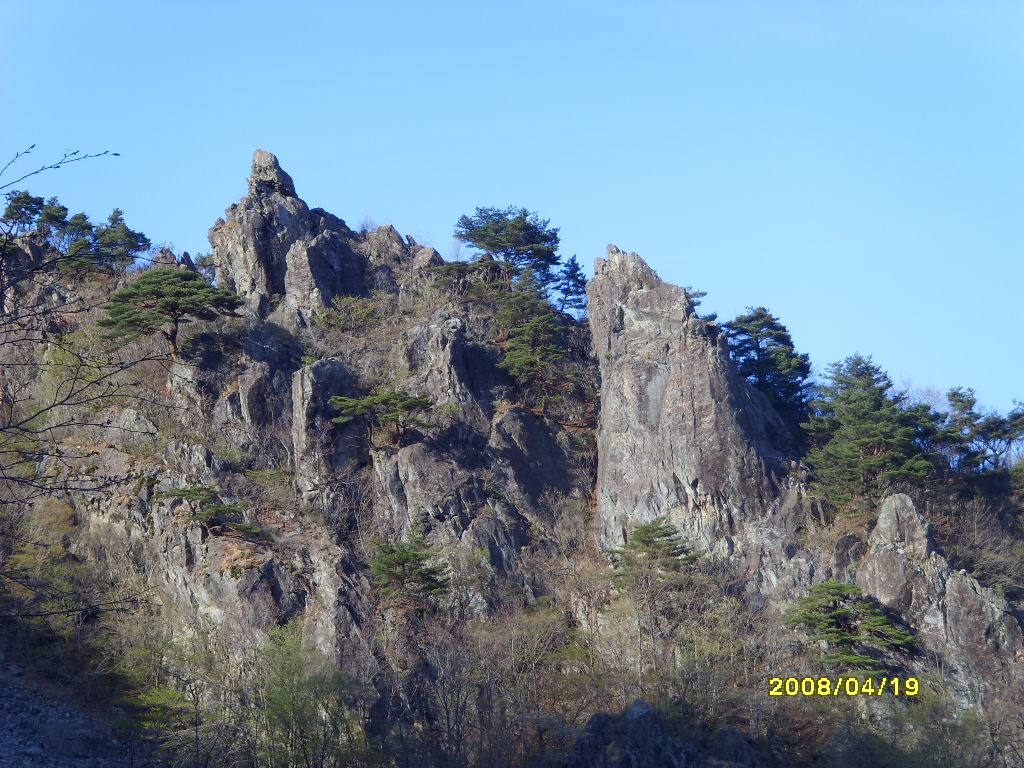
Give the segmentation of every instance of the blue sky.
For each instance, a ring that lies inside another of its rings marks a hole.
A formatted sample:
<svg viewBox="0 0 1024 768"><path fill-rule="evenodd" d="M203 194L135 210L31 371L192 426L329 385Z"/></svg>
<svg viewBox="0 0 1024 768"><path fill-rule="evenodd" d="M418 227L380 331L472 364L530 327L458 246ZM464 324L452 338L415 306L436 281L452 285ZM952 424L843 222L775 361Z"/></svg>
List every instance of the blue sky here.
<svg viewBox="0 0 1024 768"><path fill-rule="evenodd" d="M0 114L0 154L38 145L21 169L70 149L119 151L122 157L90 161L33 179L28 187L100 219L119 206L130 225L180 250L207 251L206 230L243 193L253 148L273 150L309 205L324 207L356 227L365 218L388 223L451 256L453 222L478 206L522 204L561 228L563 254L576 254L589 272L608 242L639 253L667 280L708 291L704 306L727 320L751 305L765 305L782 318L818 370L856 351L871 355L897 379L931 387L974 386L983 404L1004 411L1024 395L1024 364L1020 360L1024 178L1024 6L1020 2L708 0L704 2L375 2L32 3L0 0L6 103Z"/></svg>

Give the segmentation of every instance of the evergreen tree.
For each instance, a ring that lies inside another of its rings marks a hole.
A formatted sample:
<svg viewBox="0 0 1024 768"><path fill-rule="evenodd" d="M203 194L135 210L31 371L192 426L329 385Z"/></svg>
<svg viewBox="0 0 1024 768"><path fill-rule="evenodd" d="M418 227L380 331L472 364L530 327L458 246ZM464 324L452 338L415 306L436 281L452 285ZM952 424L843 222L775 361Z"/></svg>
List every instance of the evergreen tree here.
<svg viewBox="0 0 1024 768"><path fill-rule="evenodd" d="M181 325L194 319L213 320L220 314L230 314L242 303L242 299L232 292L212 286L194 272L184 269L171 267L148 271L126 288L115 293L104 307L107 317L100 320L99 325L111 329L103 338L121 342L156 333L162 334L168 344L172 359L177 360L179 352L177 338Z"/></svg>
<svg viewBox="0 0 1024 768"><path fill-rule="evenodd" d="M563 266L558 273L555 288L559 295L558 310L563 311L568 310L576 314L579 319L586 315L587 303L587 282L586 277L574 254Z"/></svg>
<svg viewBox="0 0 1024 768"><path fill-rule="evenodd" d="M548 226L551 222L524 208L510 207L503 209L479 206L473 216L462 215L455 226L455 238L470 244L486 254L509 265L508 272L517 273L527 267L531 268L540 282L545 285L554 279L553 270L558 262L559 229Z"/></svg>
<svg viewBox="0 0 1024 768"><path fill-rule="evenodd" d="M933 464L917 440L936 431L933 413L926 409L908 409L901 407L906 401L906 394L890 395L893 385L887 374L868 358L856 355L829 366L829 380L819 388L819 397L811 402L812 414L805 426L814 445L807 457L815 470L819 485L833 503L855 510L859 501L875 502L892 483L921 480L933 470Z"/></svg>
<svg viewBox="0 0 1024 768"><path fill-rule="evenodd" d="M63 268L74 270L90 269L93 265L91 254L94 232L94 227L88 216L82 211L64 220L55 220L50 230L49 241L54 248L68 256L59 262Z"/></svg>
<svg viewBox="0 0 1024 768"><path fill-rule="evenodd" d="M374 583L384 597L400 596L417 601L444 594L449 586L449 579L446 575L447 564L429 565L429 560L438 553L429 545L421 528L416 527L407 540L393 544L379 543L369 562Z"/></svg>
<svg viewBox="0 0 1024 768"><path fill-rule="evenodd" d="M915 643L912 633L893 624L874 600L864 596L857 585L830 581L811 587L808 594L797 601L795 610L786 618L789 626L806 626L812 631L812 640L826 642L831 650L822 656L821 662L876 672L882 671L879 661L861 650L906 649Z"/></svg>
<svg viewBox="0 0 1024 768"><path fill-rule="evenodd" d="M67 223L69 210L65 205L60 204L56 197L50 197L45 203L42 208L36 223L37 228L45 235L50 235L55 228L59 228L63 226Z"/></svg>
<svg viewBox="0 0 1024 768"><path fill-rule="evenodd" d="M944 423L940 438L948 464L953 471L960 474L976 472L981 468L984 459L983 452L976 442L976 434L982 417L976 410L977 400L974 390L968 388L956 387L949 390L946 395L949 410L944 416Z"/></svg>
<svg viewBox="0 0 1024 768"><path fill-rule="evenodd" d="M7 205L3 214L2 220L10 229L13 235L32 229L36 219L42 211L44 204L43 198L32 196L28 191L14 191L7 193Z"/></svg>
<svg viewBox="0 0 1024 768"><path fill-rule="evenodd" d="M712 312L705 315L700 314L698 311L703 299L708 295L706 291L695 289L690 286L684 286L683 291L687 301L691 303L694 313L701 319L707 321L712 322L717 320L717 313Z"/></svg>
<svg viewBox="0 0 1024 768"><path fill-rule="evenodd" d="M115 209L108 218L107 223L97 226L94 231L91 252L92 263L101 269L114 270L122 270L132 265L137 254L148 249L151 245L149 239L142 233L129 229L125 223L121 209Z"/></svg>
<svg viewBox="0 0 1024 768"><path fill-rule="evenodd" d="M685 566L696 560L700 555L691 553L676 527L669 523L666 518L659 518L651 522L634 527L623 547L612 551L613 555L617 557L615 564L615 584L621 586L635 582L644 574L665 578L677 573Z"/></svg>
<svg viewBox="0 0 1024 768"><path fill-rule="evenodd" d="M151 244L145 234L127 228L121 209L114 209L105 224L94 226L85 213L75 214L69 218L67 207L60 204L55 196L45 200L23 191L17 191L7 194L8 203L1 221L13 235L33 229L46 238L52 247L61 252L62 256L54 261L63 269L77 271L97 269L120 271L132 265L137 254L147 250Z"/></svg>
<svg viewBox="0 0 1024 768"><path fill-rule="evenodd" d="M565 358L566 353L560 342L558 317L547 300L544 289L530 268L526 268L510 291L501 295L497 322L498 328L507 334L508 341L504 359L499 365L513 377L520 386L536 395L555 380L557 362Z"/></svg>
<svg viewBox="0 0 1024 768"><path fill-rule="evenodd" d="M334 396L329 399L329 404L340 411L341 415L333 419L334 423L344 424L358 417L366 416L370 419L370 430L380 427L392 428L400 441L410 428L433 426L430 422L421 419L420 415L429 412L435 404L428 397L411 395L404 389L391 389L384 387L378 387L362 398L354 398L343 396Z"/></svg>
<svg viewBox="0 0 1024 768"><path fill-rule="evenodd" d="M730 353L737 366L738 372L769 398L783 417L792 424L799 424L806 416L811 368L808 355L796 353L790 334L784 325L764 307L756 307L722 325L730 343Z"/></svg>

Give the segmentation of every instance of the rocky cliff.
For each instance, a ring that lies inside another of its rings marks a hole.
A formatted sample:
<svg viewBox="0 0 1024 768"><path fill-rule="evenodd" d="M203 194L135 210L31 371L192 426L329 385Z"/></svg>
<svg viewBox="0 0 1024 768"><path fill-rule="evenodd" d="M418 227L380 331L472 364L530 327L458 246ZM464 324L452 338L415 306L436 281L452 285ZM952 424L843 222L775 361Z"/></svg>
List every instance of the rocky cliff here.
<svg viewBox="0 0 1024 768"><path fill-rule="evenodd" d="M499 615L512 604L535 606L559 600L569 632L608 633L611 620L592 617L613 600L607 552L626 543L635 526L666 517L706 559L702 579L722 585L717 600L741 600L760 620L781 628L780 609L818 581L854 581L919 637L918 656L893 660L906 670L947 680L962 707L998 705L1024 697L1020 616L1004 598L950 565L938 550L925 520L905 495L887 499L870 534L859 529L822 548L809 547L805 533L813 527L793 437L768 400L736 373L719 326L700 315L686 290L663 282L639 256L610 246L589 287L589 330L566 316L559 320L566 351L564 381L543 400L526 395L500 365L507 340L494 330L495 292L478 276L439 288L440 255L387 226L356 233L337 217L306 205L273 154L257 149L246 194L210 231L218 284L243 296L242 317L207 325L182 344L182 357L148 404L112 408L76 436L83 459L46 471L98 476L97 489L67 497L79 529L72 548L81 557L116 562L156 590L175 633L226 628L239 637L262 639L272 627L300 614L315 645L351 666L376 669L367 685L381 687L388 656L380 633L395 632L397 613L383 610L367 564L372 547L421 531L453 569L467 615ZM616 715L596 715L574 732L562 723L567 765L765 765L735 728L709 754L671 739L651 706L639 701ZM435 415L395 439L382 439L367 418L338 423L332 396L359 397L386 388L428 397ZM180 490L211 488L215 502L233 511L213 525ZM359 327L322 322L337 301L356 300L367 313ZM440 687L441 665L417 661L402 673ZM396 697L381 693L374 707L375 727L383 730ZM411 621L407 643L426 652L430 642ZM427 703L405 703L434 728L437 714ZM750 627L745 649L768 647ZM477 704L490 694L477 680Z"/></svg>
<svg viewBox="0 0 1024 768"><path fill-rule="evenodd" d="M700 318L683 288L664 283L639 256L609 246L607 259L599 259L588 291L591 327L601 374L601 410L598 436L597 519L599 541L605 548L620 544L633 526L664 516L689 537L705 547L723 537L736 535L746 521L768 516L779 507L793 447L785 426L763 396L739 377L729 359L726 340L714 323Z"/></svg>
<svg viewBox="0 0 1024 768"><path fill-rule="evenodd" d="M184 432L168 445L165 429L130 411L110 417L110 429L95 434L107 476L140 478L130 485L70 500L84 522L79 547L93 556L131 561L158 585L167 603L181 607L190 621L259 633L301 610L324 647L366 649L359 626L367 617L368 580L354 566L353 539L397 538L420 526L434 543L484 563L490 576L477 598L486 602L506 578L530 591L533 578L522 566L522 554L551 545L549 538L566 525L566 500L586 498L590 472L569 454L566 428L507 398L512 383L480 329L481 320L472 304L429 299L430 269L443 262L435 251L400 236L391 225L356 234L337 218L305 205L273 155L257 150L246 195L210 230L218 283L233 288L246 300L229 333L200 332L186 344L185 360L174 367L168 386ZM338 426L327 400L336 395L359 397L376 385L403 388L444 407L444 421L399 443L376 444L363 421ZM199 485L220 489L218 501L244 504L261 537L211 536L185 501L159 501L160 493ZM314 338L307 328L316 311L330 307L332 298L374 296L392 313L372 334L344 333ZM256 487L248 476L275 471L273 493ZM123 444L119 431L125 418L133 419L131 449ZM166 424L168 413L156 408L151 418ZM140 447L139 435L162 435Z"/></svg>
<svg viewBox="0 0 1024 768"><path fill-rule="evenodd" d="M964 570L954 570L938 549L932 537L929 524L905 494L888 497L881 506L876 524L868 539L868 549L857 570L856 583L914 629L921 647L929 657L921 670L926 674L941 669L964 706L1021 702L1024 698L1024 644L1022 640L1021 615L997 591L984 587Z"/></svg>

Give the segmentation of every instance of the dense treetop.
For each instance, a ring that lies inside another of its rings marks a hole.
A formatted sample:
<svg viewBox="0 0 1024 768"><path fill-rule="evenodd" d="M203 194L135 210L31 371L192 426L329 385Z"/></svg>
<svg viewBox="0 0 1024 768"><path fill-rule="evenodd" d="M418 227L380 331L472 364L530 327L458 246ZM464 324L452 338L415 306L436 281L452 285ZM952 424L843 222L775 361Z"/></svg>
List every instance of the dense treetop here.
<svg viewBox="0 0 1024 768"><path fill-rule="evenodd" d="M45 200L26 191L13 191L7 194L7 202L2 221L13 236L33 231L43 237L61 256L56 263L62 268L78 271L96 269L111 271L122 271L133 264L137 255L149 249L152 244L144 234L130 229L125 222L123 211L115 208L104 223L93 224L85 213L77 213L69 216L69 209L53 197Z"/></svg>
<svg viewBox="0 0 1024 768"><path fill-rule="evenodd" d="M181 325L193 319L212 320L221 314L229 314L243 302L235 293L208 284L199 274L186 269L173 267L149 270L126 288L113 294L106 306L107 317L100 320L99 325L110 329L104 337L112 341L125 341L159 332L167 341L172 357L176 359L178 354L177 336Z"/></svg>
<svg viewBox="0 0 1024 768"><path fill-rule="evenodd" d="M524 208L511 206L504 209L489 207L478 207L472 216L462 215L456 224L455 231L456 239L470 244L490 257L510 264L517 272L529 266L542 283L547 284L554 279L553 271L558 263L559 230L550 226L550 221Z"/></svg>
<svg viewBox="0 0 1024 768"><path fill-rule="evenodd" d="M730 342L730 351L739 373L765 394L790 423L798 423L806 413L811 369L809 355L797 353L789 332L779 319L763 307L756 307L722 325Z"/></svg>

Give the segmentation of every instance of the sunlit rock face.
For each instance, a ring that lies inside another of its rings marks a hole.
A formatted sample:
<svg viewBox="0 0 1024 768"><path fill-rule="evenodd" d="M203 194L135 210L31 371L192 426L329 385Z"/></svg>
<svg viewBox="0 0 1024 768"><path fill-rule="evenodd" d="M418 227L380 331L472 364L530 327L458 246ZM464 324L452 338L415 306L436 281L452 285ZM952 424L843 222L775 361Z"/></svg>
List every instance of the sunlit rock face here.
<svg viewBox="0 0 1024 768"><path fill-rule="evenodd" d="M365 262L352 250L354 234L342 220L320 209L310 209L296 194L291 177L281 169L276 156L259 148L255 153L246 197L228 208L225 219L219 219L208 235L214 250L218 285L236 291L244 300L247 311L263 319L278 308L285 323L306 325L316 309L328 305L335 295L363 293Z"/></svg>
<svg viewBox="0 0 1024 768"><path fill-rule="evenodd" d="M632 527L665 516L686 536L705 545L738 532L744 522L764 516L778 508L790 439L785 426L766 399L739 377L729 359L726 340L717 325L698 316L684 289L662 281L640 257L609 245L607 259L598 261L589 289L590 323L601 375L601 409L598 440L597 519L599 543L604 547L619 546Z"/></svg>
<svg viewBox="0 0 1024 768"><path fill-rule="evenodd" d="M930 526L907 495L897 494L887 498L880 508L878 520L868 540L868 551L857 570L856 582L862 589L896 614L914 630L919 646L942 664L954 691L965 707L994 701L1019 702L1024 695L1024 645L1020 623L1004 598L963 571L953 569L939 551L931 537Z"/></svg>

